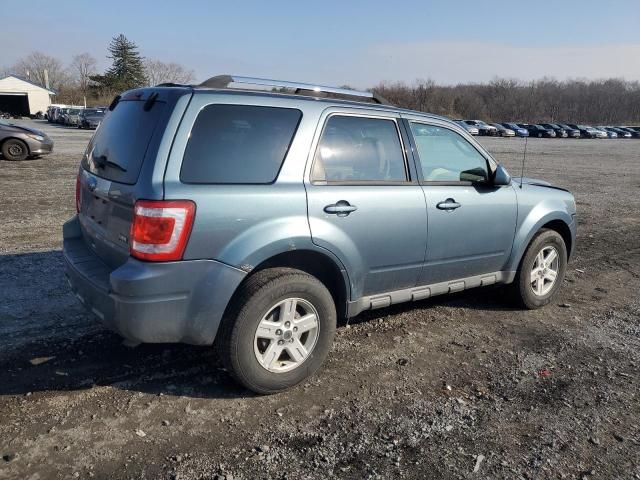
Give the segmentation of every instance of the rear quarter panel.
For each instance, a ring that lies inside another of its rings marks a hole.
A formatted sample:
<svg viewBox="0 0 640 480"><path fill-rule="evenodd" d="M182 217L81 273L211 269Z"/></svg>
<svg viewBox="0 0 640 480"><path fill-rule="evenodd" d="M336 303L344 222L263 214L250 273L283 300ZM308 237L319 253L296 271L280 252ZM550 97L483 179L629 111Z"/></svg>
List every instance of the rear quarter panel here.
<svg viewBox="0 0 640 480"><path fill-rule="evenodd" d="M214 259L244 270L249 271L265 260L277 254L296 249L318 249L311 242L303 175L309 149L318 120L320 109L311 102L302 102L291 99L257 95L238 95L233 93L198 91L193 97L176 133L164 178L165 199L191 199L197 203L196 217L184 259ZM208 104L235 104L294 108L302 111L302 116L296 133L275 183L267 185L203 184L185 184L180 181L180 170L189 135L199 112Z"/></svg>

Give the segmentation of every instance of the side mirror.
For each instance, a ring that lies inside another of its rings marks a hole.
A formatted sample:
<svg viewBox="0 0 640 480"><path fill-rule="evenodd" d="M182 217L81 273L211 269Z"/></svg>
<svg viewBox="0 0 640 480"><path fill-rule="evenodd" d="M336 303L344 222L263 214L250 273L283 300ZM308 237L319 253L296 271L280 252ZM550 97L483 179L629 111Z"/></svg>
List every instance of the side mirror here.
<svg viewBox="0 0 640 480"><path fill-rule="evenodd" d="M496 186L506 186L511 184L511 177L504 167L502 165L498 164L492 178L492 184Z"/></svg>

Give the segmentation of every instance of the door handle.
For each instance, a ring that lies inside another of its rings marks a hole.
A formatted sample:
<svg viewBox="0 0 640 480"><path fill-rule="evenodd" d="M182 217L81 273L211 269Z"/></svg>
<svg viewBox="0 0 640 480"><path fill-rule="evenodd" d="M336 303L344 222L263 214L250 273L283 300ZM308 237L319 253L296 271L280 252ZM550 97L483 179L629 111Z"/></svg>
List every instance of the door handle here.
<svg viewBox="0 0 640 480"><path fill-rule="evenodd" d="M453 198L449 198L437 204L436 207L441 210L444 210L450 212L462 206L461 205L461 204L456 202Z"/></svg>
<svg viewBox="0 0 640 480"><path fill-rule="evenodd" d="M324 212L330 214L335 214L340 217L348 216L353 211L357 210L357 207L344 200L340 200L334 204L328 205L324 207Z"/></svg>

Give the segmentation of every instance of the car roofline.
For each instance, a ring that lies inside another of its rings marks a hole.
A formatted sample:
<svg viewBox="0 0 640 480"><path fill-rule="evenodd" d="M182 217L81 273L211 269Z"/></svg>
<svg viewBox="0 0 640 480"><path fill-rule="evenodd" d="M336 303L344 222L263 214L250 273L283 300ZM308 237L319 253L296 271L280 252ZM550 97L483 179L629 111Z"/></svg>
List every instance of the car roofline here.
<svg viewBox="0 0 640 480"><path fill-rule="evenodd" d="M191 90L195 94L212 94L228 96L237 96L241 97L248 96L279 99L288 99L303 102L319 102L328 106L339 106L359 108L365 108L369 110L373 110L420 116L426 119L433 119L448 122L459 126L453 119L443 116L404 108L391 105L380 104L362 101L342 99L331 97L324 97L278 92L236 88L231 89L225 88L215 88L186 85L162 84L155 87L146 87L151 89L160 88L174 88L179 87Z"/></svg>

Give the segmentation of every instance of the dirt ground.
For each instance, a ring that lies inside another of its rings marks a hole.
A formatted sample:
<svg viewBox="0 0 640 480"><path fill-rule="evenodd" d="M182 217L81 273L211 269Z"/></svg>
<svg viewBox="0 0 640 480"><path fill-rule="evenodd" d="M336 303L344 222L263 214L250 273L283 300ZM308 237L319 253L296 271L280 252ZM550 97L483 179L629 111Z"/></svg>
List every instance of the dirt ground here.
<svg viewBox="0 0 640 480"><path fill-rule="evenodd" d="M429 478L495 478L640 479L640 140L529 140L526 174L570 188L577 198L579 225L577 250L559 298L546 308L532 312L514 309L506 302L503 288L481 289L363 314L338 329L335 346L325 367L310 382L289 392L269 397L255 396L233 384L209 348L174 345L144 345L131 350L87 315L64 282L60 225L74 214L74 184L78 161L91 133L30 121L50 133L56 143L54 155L14 164L0 159L0 456L0 478L216 478L220 479ZM519 174L523 143L521 139L480 139L513 174Z"/></svg>

